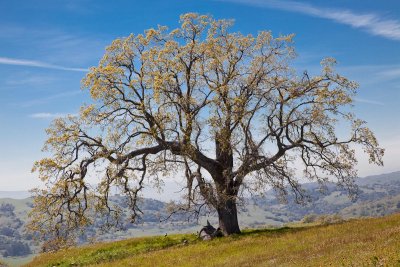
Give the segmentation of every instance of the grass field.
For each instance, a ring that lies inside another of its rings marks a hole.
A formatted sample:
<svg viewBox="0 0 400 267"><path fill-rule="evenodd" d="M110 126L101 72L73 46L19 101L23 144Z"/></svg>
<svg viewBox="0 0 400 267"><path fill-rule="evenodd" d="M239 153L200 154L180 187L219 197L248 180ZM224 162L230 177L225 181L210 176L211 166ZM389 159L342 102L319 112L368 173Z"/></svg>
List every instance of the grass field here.
<svg viewBox="0 0 400 267"><path fill-rule="evenodd" d="M210 241L198 241L194 234L138 238L109 243L101 243L83 247L70 249L38 256L26 266L400 266L400 213L388 217L353 220L339 224L310 226L306 225L276 229L249 230L240 235L221 238ZM189 242L184 242L185 238Z"/></svg>

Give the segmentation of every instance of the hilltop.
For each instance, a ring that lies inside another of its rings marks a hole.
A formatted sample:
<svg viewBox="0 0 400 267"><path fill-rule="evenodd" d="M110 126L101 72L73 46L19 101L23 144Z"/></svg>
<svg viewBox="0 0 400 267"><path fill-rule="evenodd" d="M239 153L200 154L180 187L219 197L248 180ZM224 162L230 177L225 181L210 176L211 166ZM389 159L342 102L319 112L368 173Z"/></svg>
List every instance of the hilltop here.
<svg viewBox="0 0 400 267"><path fill-rule="evenodd" d="M102 243L45 254L39 256L26 266L170 266L330 266L394 266L400 262L400 256L397 251L400 246L400 214L379 218L355 219L337 224L325 225L316 225L304 224L274 229L266 229L248 230L240 235L220 238L210 241L198 241L194 235L177 235L137 238L108 243Z"/></svg>

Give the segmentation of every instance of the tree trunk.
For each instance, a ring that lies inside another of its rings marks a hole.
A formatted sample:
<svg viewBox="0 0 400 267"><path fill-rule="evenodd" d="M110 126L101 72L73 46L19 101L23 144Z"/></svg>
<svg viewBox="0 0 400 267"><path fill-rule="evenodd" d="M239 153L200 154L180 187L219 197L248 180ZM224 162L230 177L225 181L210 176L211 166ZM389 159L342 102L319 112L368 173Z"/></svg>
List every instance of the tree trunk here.
<svg viewBox="0 0 400 267"><path fill-rule="evenodd" d="M219 220L219 226L224 235L238 234L241 232L239 226L238 222L237 211L236 202L234 198L232 199L225 200L222 204L221 202L219 206L217 209Z"/></svg>
<svg viewBox="0 0 400 267"><path fill-rule="evenodd" d="M234 186L232 174L233 166L234 162L233 157L233 152L231 144L231 139L230 118L225 123L225 127L222 128L221 131L216 133L215 143L216 151L216 158L219 163L221 168L213 178L215 182L218 202L215 208L217 209L219 220L219 226L224 235L238 234L241 232L239 227L237 215L236 199L238 190Z"/></svg>

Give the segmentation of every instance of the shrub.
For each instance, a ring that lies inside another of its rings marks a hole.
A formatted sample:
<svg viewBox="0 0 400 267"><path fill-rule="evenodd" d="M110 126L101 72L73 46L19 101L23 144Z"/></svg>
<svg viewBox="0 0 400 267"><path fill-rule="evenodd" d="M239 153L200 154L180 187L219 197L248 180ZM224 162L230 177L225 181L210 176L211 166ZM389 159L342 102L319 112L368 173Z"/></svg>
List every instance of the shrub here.
<svg viewBox="0 0 400 267"><path fill-rule="evenodd" d="M337 214L331 215L324 215L311 214L304 216L302 220L300 221L303 223L313 223L328 224L339 223L344 221L344 220L341 215Z"/></svg>
<svg viewBox="0 0 400 267"><path fill-rule="evenodd" d="M307 214L309 215L305 215L301 221L303 223L311 223L315 222L318 217L318 215L314 214Z"/></svg>

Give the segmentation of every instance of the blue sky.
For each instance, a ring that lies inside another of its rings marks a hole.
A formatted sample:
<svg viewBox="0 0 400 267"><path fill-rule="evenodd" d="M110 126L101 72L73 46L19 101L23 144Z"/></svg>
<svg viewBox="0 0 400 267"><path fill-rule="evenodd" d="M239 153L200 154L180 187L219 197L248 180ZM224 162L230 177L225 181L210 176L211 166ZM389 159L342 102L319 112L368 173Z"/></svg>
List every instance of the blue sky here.
<svg viewBox="0 0 400 267"><path fill-rule="evenodd" d="M400 69L400 2L396 0L391 1L361 0L314 1L248 0L200 0L119 1L79 0L62 1L46 0L38 1L6 0L0 2L0 184L0 190L26 190L40 183L30 171L33 161L44 157L41 148L46 137L44 131L54 117L77 113L80 104L90 102L87 92L80 90L80 81L85 74L86 69L97 64L104 52L104 48L115 38L143 32L147 28L166 25L173 29L178 26L179 15L188 12L195 12L212 15L217 18L235 18L234 31L256 34L260 30L271 30L274 35L296 33L295 46L299 56L294 63L299 71L317 71L322 58L333 55L339 63L337 69L344 75L360 83L360 88L355 105L355 112L368 122L387 151L385 158L385 168L370 166L364 158L360 157L359 172L361 176L400 170Z"/></svg>

